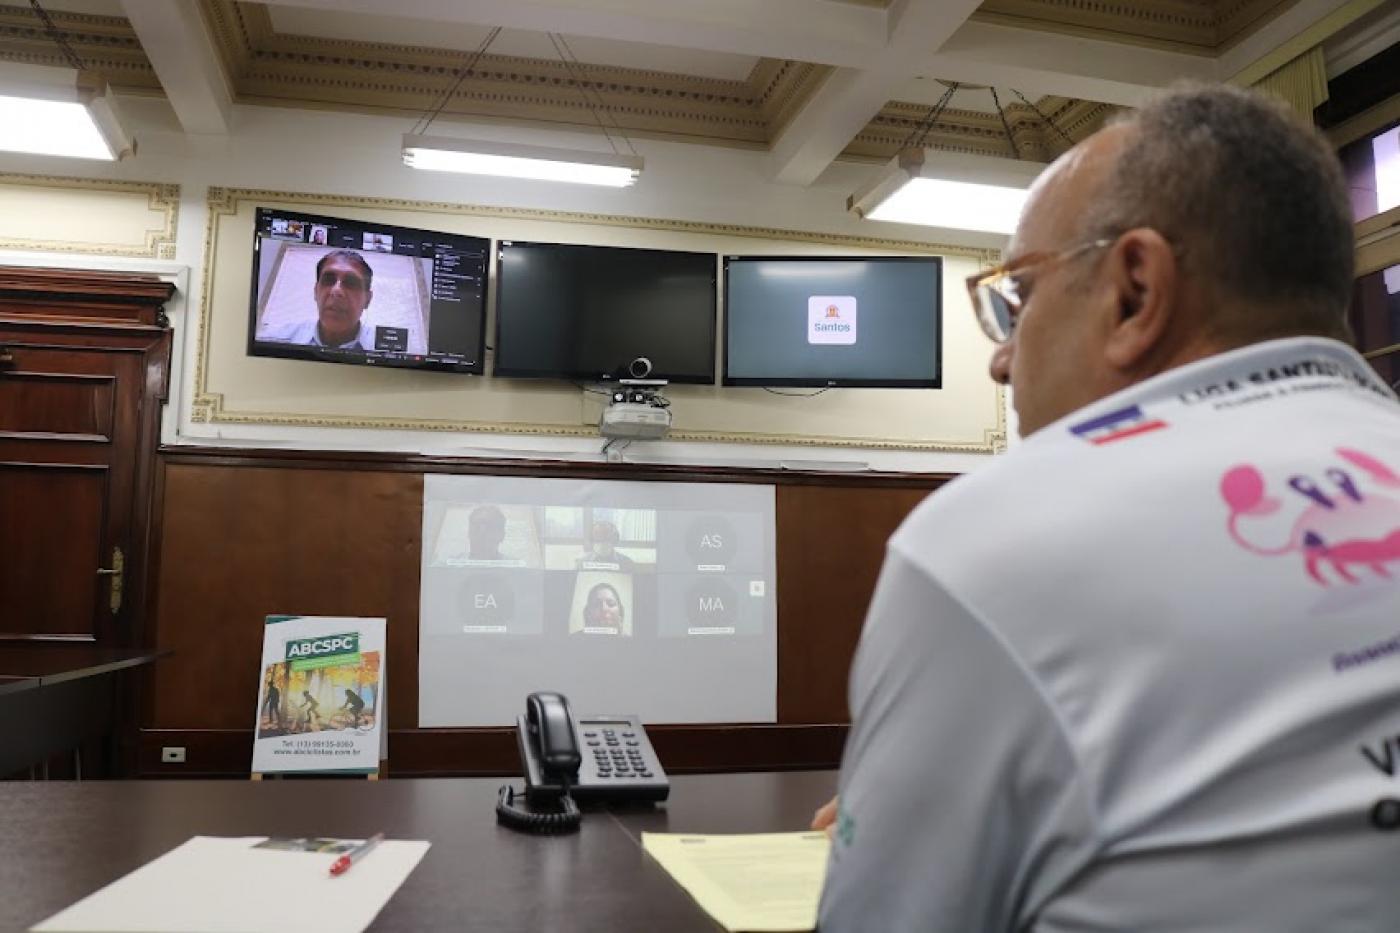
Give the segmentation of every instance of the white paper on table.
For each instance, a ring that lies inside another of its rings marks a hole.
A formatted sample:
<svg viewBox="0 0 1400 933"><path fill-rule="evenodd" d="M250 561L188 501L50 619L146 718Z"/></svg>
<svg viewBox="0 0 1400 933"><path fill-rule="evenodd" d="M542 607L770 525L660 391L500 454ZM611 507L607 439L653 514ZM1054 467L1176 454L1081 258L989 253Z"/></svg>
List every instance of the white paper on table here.
<svg viewBox="0 0 1400 933"><path fill-rule="evenodd" d="M328 874L337 854L253 848L267 837L195 837L32 928L37 933L282 933L289 930L325 933L359 933L367 928L426 853L430 842L394 840L382 842L339 877Z"/></svg>

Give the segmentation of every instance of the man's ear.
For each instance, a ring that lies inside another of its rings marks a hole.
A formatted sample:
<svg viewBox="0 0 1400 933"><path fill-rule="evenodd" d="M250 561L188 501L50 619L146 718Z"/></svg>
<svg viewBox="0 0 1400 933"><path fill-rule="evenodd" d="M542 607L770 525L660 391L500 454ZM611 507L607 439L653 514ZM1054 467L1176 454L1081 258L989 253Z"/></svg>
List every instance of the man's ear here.
<svg viewBox="0 0 1400 933"><path fill-rule="evenodd" d="M1179 286L1177 260L1171 245L1160 233L1148 227L1129 230L1117 240L1106 259L1106 270L1116 298L1116 319L1111 323L1105 349L1109 362L1118 370L1131 370L1147 358L1160 343L1171 325Z"/></svg>
<svg viewBox="0 0 1400 933"><path fill-rule="evenodd" d="M367 308L372 301L373 293L371 289L366 289L365 307Z"/></svg>

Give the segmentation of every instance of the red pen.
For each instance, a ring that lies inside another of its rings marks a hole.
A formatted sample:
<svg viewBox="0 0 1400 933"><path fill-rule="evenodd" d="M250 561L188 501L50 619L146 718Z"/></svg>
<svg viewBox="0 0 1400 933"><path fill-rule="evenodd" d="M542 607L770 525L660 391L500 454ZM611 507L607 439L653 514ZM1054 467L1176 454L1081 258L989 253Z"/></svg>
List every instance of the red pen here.
<svg viewBox="0 0 1400 933"><path fill-rule="evenodd" d="M366 855L384 839L384 832L376 834L342 855L330 866L330 875L335 876L343 874L354 864Z"/></svg>

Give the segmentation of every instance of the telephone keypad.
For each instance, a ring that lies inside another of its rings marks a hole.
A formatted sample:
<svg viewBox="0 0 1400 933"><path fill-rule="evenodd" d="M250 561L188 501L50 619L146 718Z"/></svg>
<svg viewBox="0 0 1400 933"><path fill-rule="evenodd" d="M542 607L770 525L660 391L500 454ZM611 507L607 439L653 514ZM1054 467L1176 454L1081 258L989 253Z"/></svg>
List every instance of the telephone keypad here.
<svg viewBox="0 0 1400 933"><path fill-rule="evenodd" d="M582 768L572 792L578 800L607 799L612 795L633 799L652 800L666 800L669 788L664 770L660 765L640 723L629 716L629 721L620 718L610 723L589 720L580 716L576 729L580 750L586 745L592 752L592 765L588 765L588 755L584 753Z"/></svg>

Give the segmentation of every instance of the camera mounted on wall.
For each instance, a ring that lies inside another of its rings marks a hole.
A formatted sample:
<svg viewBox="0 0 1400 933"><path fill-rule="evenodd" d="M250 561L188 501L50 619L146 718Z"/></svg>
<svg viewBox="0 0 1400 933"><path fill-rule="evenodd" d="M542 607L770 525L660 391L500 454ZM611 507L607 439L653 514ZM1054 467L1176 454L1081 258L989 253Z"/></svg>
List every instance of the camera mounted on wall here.
<svg viewBox="0 0 1400 933"><path fill-rule="evenodd" d="M665 436L671 425L670 402L661 393L668 381L661 379L649 379L654 367L647 357L637 357L626 366L630 378L622 378L609 389L609 403L602 413L599 424L600 433L606 438L631 440L646 439L658 439Z"/></svg>

